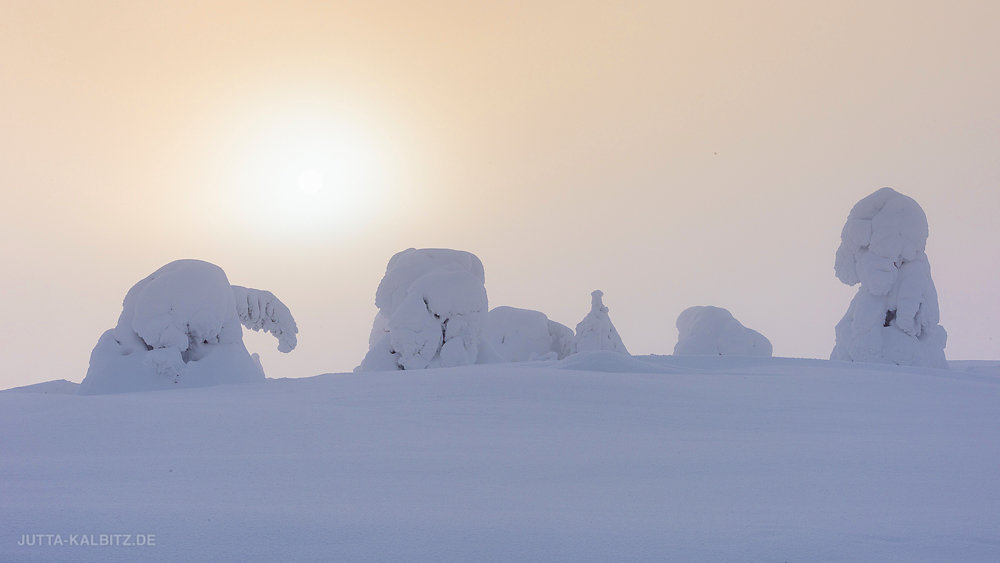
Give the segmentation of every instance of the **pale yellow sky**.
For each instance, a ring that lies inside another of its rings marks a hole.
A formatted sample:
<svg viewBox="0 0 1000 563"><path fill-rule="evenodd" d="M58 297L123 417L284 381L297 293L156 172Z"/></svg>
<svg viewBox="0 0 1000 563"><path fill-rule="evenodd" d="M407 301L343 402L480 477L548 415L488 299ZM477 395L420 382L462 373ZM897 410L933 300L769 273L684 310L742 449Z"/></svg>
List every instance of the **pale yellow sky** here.
<svg viewBox="0 0 1000 563"><path fill-rule="evenodd" d="M0 187L0 260L8 320L0 330L8 356L0 387L61 378L81 380L97 336L115 324L126 289L167 261L196 257L222 265L233 283L272 290L289 305L301 328L300 348L282 356L265 337L247 337L273 378L353 369L365 353L375 289L390 255L407 247L448 247L474 251L485 263L490 304L535 308L572 327L588 312L591 289L602 289L613 320L632 353L670 353L676 340L675 318L688 305L718 305L770 338L778 356L828 357L834 328L854 292L834 279L832 264L841 226L854 202L886 184L915 198L926 210L931 229L928 253L938 288L950 359L1000 358L1000 238L993 220L1000 215L1000 103L1000 4L993 2L451 2L0 2ZM315 167L332 179L315 198L294 189L298 173Z"/></svg>

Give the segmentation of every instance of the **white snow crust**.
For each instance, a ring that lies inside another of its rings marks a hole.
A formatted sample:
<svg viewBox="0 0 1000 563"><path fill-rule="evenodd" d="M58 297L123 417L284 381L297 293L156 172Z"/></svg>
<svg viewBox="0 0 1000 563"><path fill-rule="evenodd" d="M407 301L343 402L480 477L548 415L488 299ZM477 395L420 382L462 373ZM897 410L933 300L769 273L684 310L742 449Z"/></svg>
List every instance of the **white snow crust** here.
<svg viewBox="0 0 1000 563"><path fill-rule="evenodd" d="M758 332L742 325L727 309L711 306L695 306L684 310L679 316L676 323L679 333L678 341L674 349L674 355L733 355L770 357L772 353L772 346L769 340Z"/></svg>
<svg viewBox="0 0 1000 563"><path fill-rule="evenodd" d="M563 359L572 352L573 331L564 325L551 320L542 312L505 306L493 308L488 314L485 331L485 339L504 360L512 362L540 360Z"/></svg>
<svg viewBox="0 0 1000 563"><path fill-rule="evenodd" d="M994 562L1000 560L1000 439L1000 372L969 372L818 360L724 356L629 357L609 352L588 352L552 364L516 363L422 371L417 378L400 372L330 375L249 385L85 397L59 394L0 393L0 561L816 561L939 561ZM154 534L155 546L68 546L69 534ZM60 534L65 545L18 545L23 534Z"/></svg>
<svg viewBox="0 0 1000 563"><path fill-rule="evenodd" d="M127 292L117 326L103 334L92 352L89 369L79 389L82 394L96 394L259 381L265 377L256 355L251 356L243 343L241 320L253 328L263 328L278 336L280 350L287 352L294 348L296 328L288 308L269 292L231 286L223 270L216 265L197 260L180 260L167 264L136 284ZM237 309L237 295L241 300Z"/></svg>
<svg viewBox="0 0 1000 563"><path fill-rule="evenodd" d="M472 364L478 361L496 361L495 353L481 340L488 306L484 272L481 261L469 252L447 249L411 249L398 253L391 258L376 293L377 312L369 339L370 349L356 371L411 370L432 367L451 367Z"/></svg>
<svg viewBox="0 0 1000 563"><path fill-rule="evenodd" d="M889 188L882 188L858 202L851 211L841 233L841 244L836 253L835 274L844 284L860 286L845 315L836 327L836 345L831 355L832 360L887 363L945 368L947 364L944 352L948 334L939 324L939 311L937 295L925 250L928 231L926 215L916 201Z"/></svg>
<svg viewBox="0 0 1000 563"><path fill-rule="evenodd" d="M595 289L592 293L592 305L591 310L577 326L573 343L573 353L589 351L604 350L625 354L628 352L609 316L609 310L602 302L603 292Z"/></svg>

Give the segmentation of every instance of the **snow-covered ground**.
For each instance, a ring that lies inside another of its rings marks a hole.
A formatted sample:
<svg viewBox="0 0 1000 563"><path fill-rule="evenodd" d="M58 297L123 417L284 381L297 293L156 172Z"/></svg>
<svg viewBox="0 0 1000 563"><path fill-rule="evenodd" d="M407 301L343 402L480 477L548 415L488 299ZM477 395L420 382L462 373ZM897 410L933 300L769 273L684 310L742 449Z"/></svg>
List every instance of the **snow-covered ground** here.
<svg viewBox="0 0 1000 563"><path fill-rule="evenodd" d="M695 357L632 357L597 351L555 361L396 372L323 375L314 378L90 397L54 392L0 393L0 561L179 560L615 561L619 560L808 561L1000 561L1000 363L954 363L952 371L775 358ZM125 533L156 544L143 547L68 545L101 541L103 533L111 543L123 543Z"/></svg>

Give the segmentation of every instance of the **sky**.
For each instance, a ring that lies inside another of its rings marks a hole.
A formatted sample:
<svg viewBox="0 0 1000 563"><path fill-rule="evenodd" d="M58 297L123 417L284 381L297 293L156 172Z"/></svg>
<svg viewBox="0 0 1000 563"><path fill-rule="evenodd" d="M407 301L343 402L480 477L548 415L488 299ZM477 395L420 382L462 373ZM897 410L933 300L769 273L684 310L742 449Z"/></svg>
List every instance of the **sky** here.
<svg viewBox="0 0 1000 563"><path fill-rule="evenodd" d="M409 247L459 248L483 260L490 306L529 307L573 328L590 309L590 291L601 288L618 331L633 354L670 354L677 339L675 319L689 305L719 305L771 340L776 356L827 358L834 345L834 329L856 290L837 281L832 269L841 229L854 202L887 185L921 203L931 227L927 250L940 301L949 359L1000 359L1000 156L1000 47L1000 4L993 2L840 1L836 2L93 2L0 0L0 265L6 320L0 327L5 358L0 388L55 379L83 380L97 337L116 324L126 290L166 262L193 257L220 265L234 284L271 290L289 306L299 325L299 348L285 356L268 335L246 335L271 378L353 370L366 353L376 288L391 255Z"/></svg>

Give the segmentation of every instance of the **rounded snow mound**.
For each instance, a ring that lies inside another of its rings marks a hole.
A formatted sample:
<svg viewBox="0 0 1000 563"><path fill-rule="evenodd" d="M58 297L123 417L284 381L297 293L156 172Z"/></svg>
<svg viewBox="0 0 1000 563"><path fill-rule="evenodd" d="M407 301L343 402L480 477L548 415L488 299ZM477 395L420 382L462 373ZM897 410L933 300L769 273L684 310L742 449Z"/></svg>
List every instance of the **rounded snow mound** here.
<svg viewBox="0 0 1000 563"><path fill-rule="evenodd" d="M568 356L572 350L573 331L564 325L551 320L544 314L538 311L502 306L489 311L483 337L503 359L510 362L562 359Z"/></svg>
<svg viewBox="0 0 1000 563"><path fill-rule="evenodd" d="M711 306L695 306L684 310L679 316L676 323L679 333L678 341L674 349L674 355L728 355L772 357L772 346L769 340L758 332L743 326L727 309Z"/></svg>
<svg viewBox="0 0 1000 563"><path fill-rule="evenodd" d="M92 353L88 372L79 390L84 395L261 381L265 375L256 355L251 356L244 346L241 323L258 330L265 329L279 337L279 350L288 351L295 347L297 328L288 308L269 292L231 286L225 272L216 265L197 260L178 260L162 267L136 284L127 292L117 326L102 335Z"/></svg>

